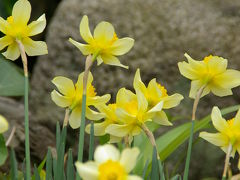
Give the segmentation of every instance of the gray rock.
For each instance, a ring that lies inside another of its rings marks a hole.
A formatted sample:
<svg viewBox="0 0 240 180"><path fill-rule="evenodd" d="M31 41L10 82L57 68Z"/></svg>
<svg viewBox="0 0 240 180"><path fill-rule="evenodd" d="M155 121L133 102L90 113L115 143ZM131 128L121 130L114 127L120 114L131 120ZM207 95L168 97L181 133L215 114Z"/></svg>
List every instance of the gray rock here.
<svg viewBox="0 0 240 180"><path fill-rule="evenodd" d="M66 76L76 81L79 73L83 71L85 58L78 49L68 42L68 38L72 37L77 40L81 41L79 33L79 24L81 19L84 14L88 15L90 21L90 25L92 30L98 22L105 20L111 22L114 26L119 37L129 36L135 38L135 44L133 49L127 55L120 57L121 61L125 64L129 65L129 70L102 65L98 68L95 64L92 70L94 77L94 83L99 94L111 93L115 97L117 90L122 87L126 87L132 89L132 82L136 69L140 67L143 81L147 83L151 79L156 77L158 81L167 87L169 94L177 92L184 94L185 98L181 106L172 111L176 115L182 114L186 115L191 113L192 100L188 100L188 95L190 84L186 79L181 76L176 63L185 59L183 55L186 52L194 58L199 59L211 54L222 56L228 59L230 67L240 69L240 63L239 59L240 49L239 45L240 41L239 31L240 27L240 1L236 0L229 1L227 0L180 0L113 0L64 0L60 5L51 23L48 27L47 40L49 51L49 55L40 57L35 67L31 82L32 86L30 107L35 121L45 123L49 126L54 127L56 122L62 120L64 115L64 110L56 106L51 100L50 93L54 88L50 81L56 76L61 75ZM200 104L199 117L209 113L213 105L225 107L239 103L239 95L236 91L235 96L220 98L210 95L204 98Z"/></svg>

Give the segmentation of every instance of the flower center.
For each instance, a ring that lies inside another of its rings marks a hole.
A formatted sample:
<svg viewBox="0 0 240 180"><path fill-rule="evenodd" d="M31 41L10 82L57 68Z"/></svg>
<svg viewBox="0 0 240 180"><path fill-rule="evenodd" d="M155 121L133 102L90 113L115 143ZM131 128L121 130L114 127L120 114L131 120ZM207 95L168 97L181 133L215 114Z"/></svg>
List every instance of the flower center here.
<svg viewBox="0 0 240 180"><path fill-rule="evenodd" d="M138 114L138 104L136 100L133 100L131 101L127 103L126 103L124 108L129 114L136 115Z"/></svg>
<svg viewBox="0 0 240 180"><path fill-rule="evenodd" d="M159 89L160 89L162 93L162 97L164 97L168 96L166 88L159 83L157 85Z"/></svg>
<svg viewBox="0 0 240 180"><path fill-rule="evenodd" d="M94 86L90 85L87 91L87 95L91 97L97 96L95 95L97 94L94 87Z"/></svg>
<svg viewBox="0 0 240 180"><path fill-rule="evenodd" d="M9 16L7 19L7 22L10 24L14 23L13 22L13 16Z"/></svg>
<svg viewBox="0 0 240 180"><path fill-rule="evenodd" d="M125 170L121 165L119 162L111 161L113 160L108 160L108 161L100 165L98 169L99 171L99 180L126 180L127 174Z"/></svg>
<svg viewBox="0 0 240 180"><path fill-rule="evenodd" d="M232 127L234 122L234 118L227 120L228 125L231 127Z"/></svg>
<svg viewBox="0 0 240 180"><path fill-rule="evenodd" d="M206 64L207 63L214 57L211 55L208 56L203 59L203 60Z"/></svg>

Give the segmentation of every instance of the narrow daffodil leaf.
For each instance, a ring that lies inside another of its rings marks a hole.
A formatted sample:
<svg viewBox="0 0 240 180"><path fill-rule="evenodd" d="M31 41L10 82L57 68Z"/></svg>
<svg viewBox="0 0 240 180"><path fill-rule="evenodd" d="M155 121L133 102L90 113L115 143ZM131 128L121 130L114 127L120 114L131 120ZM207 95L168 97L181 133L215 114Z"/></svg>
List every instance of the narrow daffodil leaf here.
<svg viewBox="0 0 240 180"><path fill-rule="evenodd" d="M157 156L157 152L156 148L153 148L152 159L152 164L151 175L151 179L154 180L158 180L159 178L159 166Z"/></svg>
<svg viewBox="0 0 240 180"><path fill-rule="evenodd" d="M37 169L36 164L34 164L34 175L32 179L33 180L41 180L40 177L38 170L38 167Z"/></svg>
<svg viewBox="0 0 240 180"><path fill-rule="evenodd" d="M46 163L46 179L48 180L52 180L52 157L50 148L48 148L47 156Z"/></svg>
<svg viewBox="0 0 240 180"><path fill-rule="evenodd" d="M149 159L148 159L145 164L143 171L142 178L144 179L146 175L147 170L149 165Z"/></svg>
<svg viewBox="0 0 240 180"><path fill-rule="evenodd" d="M18 176L17 163L14 150L12 148L11 150L10 157L11 171L10 172L11 180L18 180Z"/></svg>
<svg viewBox="0 0 240 180"><path fill-rule="evenodd" d="M91 122L90 136L89 151L89 160L93 160L94 146L94 124L92 120Z"/></svg>
<svg viewBox="0 0 240 180"><path fill-rule="evenodd" d="M69 149L68 155L67 168L67 180L74 180L74 169L73 160L72 153L72 149Z"/></svg>

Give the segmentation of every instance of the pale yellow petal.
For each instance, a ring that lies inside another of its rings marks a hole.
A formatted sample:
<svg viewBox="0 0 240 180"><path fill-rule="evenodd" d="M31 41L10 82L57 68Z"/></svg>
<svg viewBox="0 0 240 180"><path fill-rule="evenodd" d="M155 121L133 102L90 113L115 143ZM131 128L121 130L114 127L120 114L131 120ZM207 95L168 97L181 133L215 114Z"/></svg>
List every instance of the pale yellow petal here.
<svg viewBox="0 0 240 180"><path fill-rule="evenodd" d="M56 77L52 80L52 83L58 88L59 92L63 94L64 95L71 97L73 97L75 94L75 88L72 80L68 78L62 76L58 76Z"/></svg>
<svg viewBox="0 0 240 180"><path fill-rule="evenodd" d="M16 42L13 43L8 46L8 47L6 52L2 53L6 58L14 61L15 60L20 56L20 52L18 46Z"/></svg>
<svg viewBox="0 0 240 180"><path fill-rule="evenodd" d="M132 171L136 164L138 156L140 152L138 148L134 147L136 148L129 149L131 148L127 148L123 150L120 158L120 164L123 166L127 173L130 173Z"/></svg>
<svg viewBox="0 0 240 180"><path fill-rule="evenodd" d="M133 128L132 125L122 125L116 124L112 124L108 126L105 131L110 134L118 137L123 137L127 135L131 132L132 128Z"/></svg>
<svg viewBox="0 0 240 180"><path fill-rule="evenodd" d="M235 116L233 125L236 127L240 129L240 108Z"/></svg>
<svg viewBox="0 0 240 180"><path fill-rule="evenodd" d="M105 114L94 111L87 107L86 110L86 117L90 120L99 120L105 117Z"/></svg>
<svg viewBox="0 0 240 180"><path fill-rule="evenodd" d="M98 41L98 42L102 42L103 43L108 42L112 40L114 36L114 30L113 25L108 22L103 21L99 23L94 30L94 39Z"/></svg>
<svg viewBox="0 0 240 180"><path fill-rule="evenodd" d="M227 60L221 57L214 56L208 61L207 65L208 65L209 72L211 72L215 74L219 74L224 72L225 70L226 72L227 64Z"/></svg>
<svg viewBox="0 0 240 180"><path fill-rule="evenodd" d="M153 113L161 111L163 107L164 102L162 101L160 101L160 102L148 111L149 112L155 112Z"/></svg>
<svg viewBox="0 0 240 180"><path fill-rule="evenodd" d="M102 64L103 62L103 61L100 55L98 56L97 57L97 64L98 66Z"/></svg>
<svg viewBox="0 0 240 180"><path fill-rule="evenodd" d="M123 107L125 106L125 104L131 101L137 100L137 98L135 94L131 91L124 88L122 88L117 92L116 101L117 105Z"/></svg>
<svg viewBox="0 0 240 180"><path fill-rule="evenodd" d="M81 112L81 107L76 107L76 109L75 107L70 115L69 120L69 122L70 126L74 129L76 129L80 127L81 121L81 114L82 110Z"/></svg>
<svg viewBox="0 0 240 180"><path fill-rule="evenodd" d="M111 96L110 94L106 94L106 95L101 96L87 97L87 105L100 106L101 104L105 104L110 100Z"/></svg>
<svg viewBox="0 0 240 180"><path fill-rule="evenodd" d="M186 57L191 68L197 72L201 72L201 73L207 70L207 66L206 63L202 62L204 61L195 60L192 58L186 53L183 55Z"/></svg>
<svg viewBox="0 0 240 180"><path fill-rule="evenodd" d="M7 121L4 117L0 115L0 134L1 134L7 131L9 126Z"/></svg>
<svg viewBox="0 0 240 180"><path fill-rule="evenodd" d="M0 50L4 49L4 48L13 43L14 40L13 39L11 36L5 36L1 38L0 39Z"/></svg>
<svg viewBox="0 0 240 180"><path fill-rule="evenodd" d="M169 121L167 116L165 112L164 111L160 111L160 112L155 113L155 116L151 119L156 123L162 125L168 126L172 126L172 123Z"/></svg>
<svg viewBox="0 0 240 180"><path fill-rule="evenodd" d="M189 97L195 99L198 91L199 91L200 88L204 86L204 84L199 80L195 80L191 82L191 87L189 95ZM200 96L202 97L206 95L210 92L210 90L208 86L206 86L203 91L202 95Z"/></svg>
<svg viewBox="0 0 240 180"><path fill-rule="evenodd" d="M229 142L228 141L228 137L220 133L213 133L201 132L199 135L200 137L213 144L217 146L224 147L222 146L227 146Z"/></svg>
<svg viewBox="0 0 240 180"><path fill-rule="evenodd" d="M136 92L138 104L138 111L144 113L142 112L146 112L148 107L148 102L143 93L139 91ZM161 108L161 106L157 106L156 109L153 110L159 110L157 109Z"/></svg>
<svg viewBox="0 0 240 180"><path fill-rule="evenodd" d="M118 58L112 55L108 54L103 54L102 53L101 58L105 64L116 66L122 67L126 69L128 69L128 66L126 66L122 64L121 63Z"/></svg>
<svg viewBox="0 0 240 180"><path fill-rule="evenodd" d="M199 72L197 72L197 69L193 69L188 63L184 62L179 62L178 65L179 70L182 75L187 78L193 80L195 80L199 78Z"/></svg>
<svg viewBox="0 0 240 180"><path fill-rule="evenodd" d="M148 84L148 87L147 87L149 94L150 92L151 97L156 97L157 98L162 97L162 93L158 86L157 81L156 83L156 78L152 79Z"/></svg>
<svg viewBox="0 0 240 180"><path fill-rule="evenodd" d="M108 121L104 121L100 123L94 123L94 135L97 136L102 136L106 134L105 131L106 127L108 126L110 122ZM86 127L85 131L89 134L90 134L91 123L90 125L89 123Z"/></svg>
<svg viewBox="0 0 240 180"><path fill-rule="evenodd" d="M143 180L143 178L139 176L133 175L128 175L127 178L127 180Z"/></svg>
<svg viewBox="0 0 240 180"><path fill-rule="evenodd" d="M212 110L211 117L214 127L219 131L223 133L227 131L228 127L228 125L225 119L223 118L222 117L221 112L218 108L218 107L215 106Z"/></svg>
<svg viewBox="0 0 240 180"><path fill-rule="evenodd" d="M212 93L217 96L221 97L228 96L233 94L231 89L227 89L214 85L209 85L209 87Z"/></svg>
<svg viewBox="0 0 240 180"><path fill-rule="evenodd" d="M71 105L72 101L72 99L68 97L64 96L63 96L55 90L53 92L52 90L51 97L55 104L61 107L69 107Z"/></svg>
<svg viewBox="0 0 240 180"><path fill-rule="evenodd" d="M45 14L43 14L43 15L39 17L36 21L31 22L28 26L28 36L32 36L42 33L46 26L46 21Z"/></svg>
<svg viewBox="0 0 240 180"><path fill-rule="evenodd" d="M98 163L103 163L109 160L116 161L118 161L120 158L120 153L118 149L114 146L109 144L105 144L107 145L99 146L97 147L94 154L94 160Z"/></svg>
<svg viewBox="0 0 240 180"><path fill-rule="evenodd" d="M140 74L140 69L137 69L136 73L135 73L133 85L136 92L137 90L141 91L144 95L145 94L147 93L147 89L143 82L142 82Z"/></svg>
<svg viewBox="0 0 240 180"><path fill-rule="evenodd" d="M31 5L28 0L18 0L14 5L13 7L12 14L14 21L14 23L27 25L25 24L29 23L28 22L30 18L31 12Z"/></svg>
<svg viewBox="0 0 240 180"><path fill-rule="evenodd" d="M88 43L92 42L93 38L91 32L89 28L89 24L88 17L85 15L84 15L80 23L80 28L79 26L80 30L80 34L83 39Z"/></svg>
<svg viewBox="0 0 240 180"><path fill-rule="evenodd" d="M136 120L136 116L134 115L132 115L127 112L123 109L121 108L117 108L116 110L116 114L120 122L124 122L128 123L132 122Z"/></svg>
<svg viewBox="0 0 240 180"><path fill-rule="evenodd" d="M85 56L90 54L93 53L92 49L90 45L83 44L76 41L70 38L69 41L74 45L81 51L84 56L85 54Z"/></svg>
<svg viewBox="0 0 240 180"><path fill-rule="evenodd" d="M181 99L182 101L184 97L180 94L176 93L177 94L174 94L170 96L165 97L161 100L165 103L163 105L163 109L167 109L175 107L179 105L181 101Z"/></svg>
<svg viewBox="0 0 240 180"><path fill-rule="evenodd" d="M99 173L98 171L98 167L96 163L91 161L84 163L76 162L75 165L78 173L83 180L98 180Z"/></svg>
<svg viewBox="0 0 240 180"><path fill-rule="evenodd" d="M34 41L30 38L26 37L28 38L24 38L22 41L23 44L26 52L28 54L26 55L32 56L36 56L48 54L48 51L46 43L42 41Z"/></svg>
<svg viewBox="0 0 240 180"><path fill-rule="evenodd" d="M110 138L109 143L117 143L121 141L122 139L122 137L118 137L116 136L110 135Z"/></svg>
<svg viewBox="0 0 240 180"><path fill-rule="evenodd" d="M240 85L240 71L230 69L228 70L227 70L223 73L220 74L215 77L214 78L214 84L218 84L217 85L222 87L223 88L232 88L236 87Z"/></svg>
<svg viewBox="0 0 240 180"><path fill-rule="evenodd" d="M112 45L110 49L112 55L116 55L117 56L122 55L126 53L133 47L134 43L134 39L130 38L121 38L123 39L119 39L115 41Z"/></svg>
<svg viewBox="0 0 240 180"><path fill-rule="evenodd" d="M130 139L131 139L131 136L135 136L140 134L142 131L142 129L138 126L134 126L131 131L129 138ZM128 141L132 142L130 140Z"/></svg>
<svg viewBox="0 0 240 180"><path fill-rule="evenodd" d="M0 18L0 31L5 34L7 34L7 30L9 25L8 22L1 17Z"/></svg>

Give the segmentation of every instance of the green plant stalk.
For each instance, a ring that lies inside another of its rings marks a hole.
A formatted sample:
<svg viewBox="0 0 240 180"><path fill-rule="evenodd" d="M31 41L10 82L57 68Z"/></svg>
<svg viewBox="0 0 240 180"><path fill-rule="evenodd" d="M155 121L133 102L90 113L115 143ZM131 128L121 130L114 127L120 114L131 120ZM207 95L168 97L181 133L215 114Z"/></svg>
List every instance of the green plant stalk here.
<svg viewBox="0 0 240 180"><path fill-rule="evenodd" d="M196 97L194 101L192 113L192 122L190 135L188 147L187 156L185 165L184 174L183 180L188 180L189 169L190 165L191 154L192 148L193 136L194 132L194 128L196 116L196 113L199 102L200 99L202 94L205 87L206 86L202 86L198 91Z"/></svg>
<svg viewBox="0 0 240 180"><path fill-rule="evenodd" d="M92 120L91 122L90 136L89 151L89 160L93 160L94 146L94 124Z"/></svg>
<svg viewBox="0 0 240 180"><path fill-rule="evenodd" d="M28 96L29 84L28 73L27 58L24 47L21 41L17 39L16 40L17 45L18 43L18 48L19 48L23 65L24 73L24 106L25 124L25 150L26 168L26 180L30 180L31 176L31 171L30 158L30 154L29 137L29 109Z"/></svg>
<svg viewBox="0 0 240 180"><path fill-rule="evenodd" d="M93 56L89 55L86 60L85 65L85 69L83 79L83 87L82 104L81 121L80 129L79 134L78 154L78 161L81 162L82 162L83 158L84 140L85 130L85 123L86 105L87 91L86 86L87 88L88 75L90 71L90 68L93 62L92 57ZM80 180L80 177L77 172L76 179L76 180Z"/></svg>
<svg viewBox="0 0 240 180"><path fill-rule="evenodd" d="M188 178L189 170L190 162L191 154L192 146L194 130L195 121L192 121L191 130L190 136L189 139L187 154L187 157L184 171L184 175L183 180L187 180Z"/></svg>
<svg viewBox="0 0 240 180"><path fill-rule="evenodd" d="M25 147L26 169L26 176L27 180L30 180L31 174L30 155L30 151L29 140L29 120L28 113L29 115L28 108L28 85L29 79L28 81L28 76L26 77L25 75L24 85L25 83L24 94L24 105L25 121Z"/></svg>

